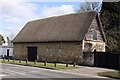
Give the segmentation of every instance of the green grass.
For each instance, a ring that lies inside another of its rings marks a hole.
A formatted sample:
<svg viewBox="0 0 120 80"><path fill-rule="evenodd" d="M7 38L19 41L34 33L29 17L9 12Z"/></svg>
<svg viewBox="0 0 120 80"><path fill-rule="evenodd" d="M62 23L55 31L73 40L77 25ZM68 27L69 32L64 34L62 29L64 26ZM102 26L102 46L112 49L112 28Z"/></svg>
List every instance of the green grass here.
<svg viewBox="0 0 120 80"><path fill-rule="evenodd" d="M113 78L120 79L120 72L118 71L106 71L108 72L102 72L97 74L100 76L101 76Z"/></svg>
<svg viewBox="0 0 120 80"><path fill-rule="evenodd" d="M21 61L21 64L18 60L14 60L14 63L13 60L10 60L8 63L8 60L2 61L4 60L0 60L0 63L15 64L18 65L29 66L34 67L45 68L49 69L62 70L73 69L78 68L78 66L74 67L73 65L68 65L70 66L66 67L66 64L57 64L55 68L55 64L53 63L46 63L46 65L45 67L43 62L37 62L35 65L34 62L30 62L26 63L26 61Z"/></svg>

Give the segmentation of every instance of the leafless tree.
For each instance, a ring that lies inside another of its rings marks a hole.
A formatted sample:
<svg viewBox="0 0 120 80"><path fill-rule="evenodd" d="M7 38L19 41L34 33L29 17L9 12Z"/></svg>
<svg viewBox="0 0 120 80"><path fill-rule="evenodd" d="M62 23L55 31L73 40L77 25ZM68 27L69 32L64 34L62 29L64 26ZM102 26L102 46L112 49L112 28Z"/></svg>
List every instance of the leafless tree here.
<svg viewBox="0 0 120 80"><path fill-rule="evenodd" d="M100 12L102 4L100 3L102 2L82 2L80 5L80 10L76 11L79 12L92 11Z"/></svg>

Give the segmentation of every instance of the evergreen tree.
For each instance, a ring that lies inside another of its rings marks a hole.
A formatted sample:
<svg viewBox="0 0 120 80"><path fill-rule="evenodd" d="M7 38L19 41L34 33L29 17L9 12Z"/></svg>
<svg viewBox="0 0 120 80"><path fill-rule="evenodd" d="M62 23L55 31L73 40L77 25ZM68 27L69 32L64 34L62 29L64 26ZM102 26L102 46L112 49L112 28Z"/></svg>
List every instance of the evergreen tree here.
<svg viewBox="0 0 120 80"><path fill-rule="evenodd" d="M117 2L103 2L102 7L101 14L100 15L102 23L102 24L104 27L105 34L106 34L107 42L108 48L107 46L107 51L111 51L118 52L119 48L118 50L118 44L119 38L118 40L119 34L119 3Z"/></svg>

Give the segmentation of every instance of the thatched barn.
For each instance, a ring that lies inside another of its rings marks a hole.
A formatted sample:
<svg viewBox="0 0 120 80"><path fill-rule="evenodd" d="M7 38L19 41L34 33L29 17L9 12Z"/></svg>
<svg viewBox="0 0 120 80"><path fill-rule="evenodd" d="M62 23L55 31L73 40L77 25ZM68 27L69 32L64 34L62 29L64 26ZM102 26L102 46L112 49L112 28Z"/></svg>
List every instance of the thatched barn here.
<svg viewBox="0 0 120 80"><path fill-rule="evenodd" d="M14 56L16 59L20 59L24 60L27 58L29 59L27 60L33 61L37 59L39 61L45 60L50 62L54 61L63 62L73 62L82 63L83 59L83 52L93 52L94 50L99 51L105 52L105 41L106 41L105 37L101 23L98 13L93 11L89 11L91 12L86 12L74 14L70 14L66 15L53 17L42 19L32 21L28 22L25 26L18 34L14 39L13 41L14 47Z"/></svg>

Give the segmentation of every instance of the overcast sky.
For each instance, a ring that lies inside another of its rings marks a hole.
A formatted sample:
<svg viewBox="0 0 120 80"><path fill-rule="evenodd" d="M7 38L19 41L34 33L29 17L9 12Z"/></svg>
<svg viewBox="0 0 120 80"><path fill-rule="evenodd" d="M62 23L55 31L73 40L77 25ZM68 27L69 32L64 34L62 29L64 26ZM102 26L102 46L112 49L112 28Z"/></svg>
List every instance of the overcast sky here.
<svg viewBox="0 0 120 80"><path fill-rule="evenodd" d="M8 35L8 38L11 34L15 34L16 35L24 26L27 22L32 20L44 18L53 16L57 16L66 14L75 13L75 11L79 9L79 4L80 6L81 1L85 1L83 0L81 0L77 2L77 0L75 3L75 0L70 1L70 0L68 1L70 2L60 2L61 1L59 0L59 2L56 1L55 3L54 0L52 2L48 2L48 0L45 1L41 0L43 1L33 0L0 0L0 35L1 33L4 37L5 39Z"/></svg>

